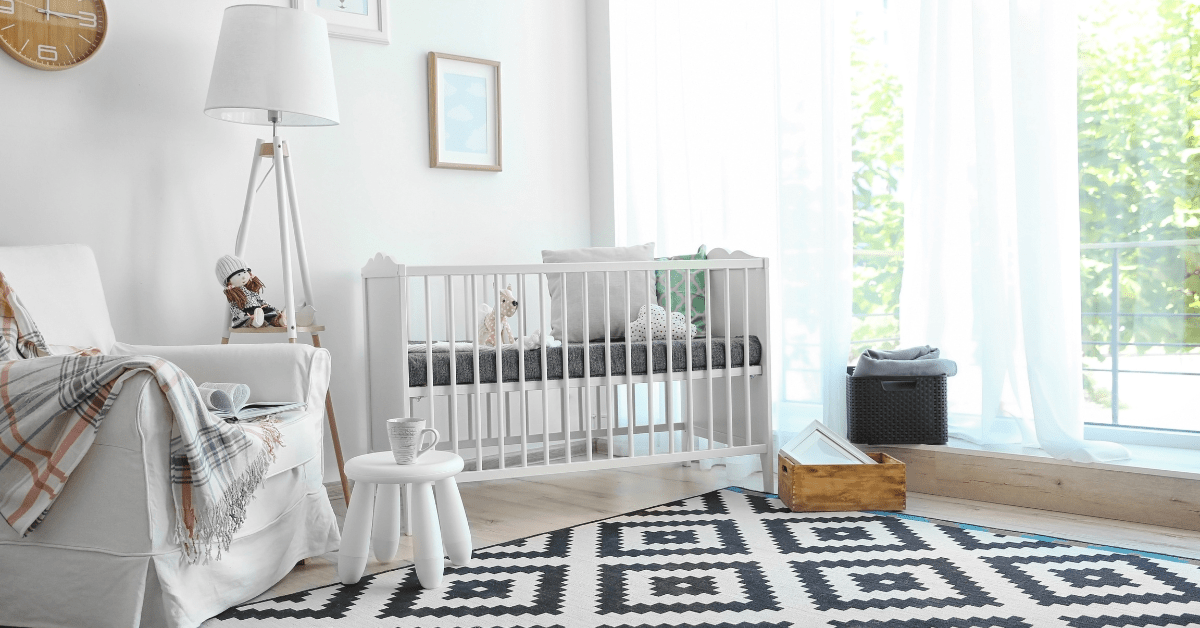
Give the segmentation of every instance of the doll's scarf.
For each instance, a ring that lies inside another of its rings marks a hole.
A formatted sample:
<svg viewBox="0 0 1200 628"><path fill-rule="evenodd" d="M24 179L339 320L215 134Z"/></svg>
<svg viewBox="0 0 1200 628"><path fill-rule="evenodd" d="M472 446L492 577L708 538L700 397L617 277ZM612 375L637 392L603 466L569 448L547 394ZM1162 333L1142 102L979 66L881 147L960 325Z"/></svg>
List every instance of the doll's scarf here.
<svg viewBox="0 0 1200 628"><path fill-rule="evenodd" d="M0 272L0 513L18 533L28 534L45 518L68 478L90 448L100 426L126 380L142 370L154 376L174 416L170 444L170 469L175 508L175 537L190 562L220 557L245 519L246 508L280 445L280 433L269 421L231 425L209 414L192 380L174 364L152 356L108 357L93 349L57 356L46 344L31 317Z"/></svg>

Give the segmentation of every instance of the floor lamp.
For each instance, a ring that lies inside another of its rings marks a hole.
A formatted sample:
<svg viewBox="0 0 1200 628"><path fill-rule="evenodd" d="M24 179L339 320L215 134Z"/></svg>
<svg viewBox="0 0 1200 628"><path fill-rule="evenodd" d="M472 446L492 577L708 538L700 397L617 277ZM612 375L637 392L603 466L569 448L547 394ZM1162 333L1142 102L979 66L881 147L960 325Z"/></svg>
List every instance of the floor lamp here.
<svg viewBox="0 0 1200 628"><path fill-rule="evenodd" d="M272 327L232 329L226 324L223 342L228 342L231 332L286 332L290 343L296 341L298 332L311 332L314 346L321 346L318 333L325 328L316 325L314 300L288 143L278 135L278 126L337 126L339 117L326 21L317 15L296 9L259 5L235 5L225 10L205 107L206 114L217 119L244 124L271 125L273 138L269 143L259 139L255 146L244 209L233 254L240 258L244 256L262 160L270 158L275 177L283 276L283 309L287 315L287 329ZM326 410L346 500L350 497L331 398L327 394ZM292 270L292 247L294 241L305 299L300 308L296 308Z"/></svg>

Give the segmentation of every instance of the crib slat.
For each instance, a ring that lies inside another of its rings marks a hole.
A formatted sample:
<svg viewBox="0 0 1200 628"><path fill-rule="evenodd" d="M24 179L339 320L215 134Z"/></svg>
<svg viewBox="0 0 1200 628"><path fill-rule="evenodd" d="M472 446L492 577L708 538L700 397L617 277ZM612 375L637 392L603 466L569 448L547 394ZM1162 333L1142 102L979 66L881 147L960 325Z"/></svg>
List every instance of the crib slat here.
<svg viewBox="0 0 1200 628"><path fill-rule="evenodd" d="M591 404L592 398L590 392L591 383L590 366L590 319L589 286L589 273L583 273L583 373L585 386L581 393L581 418L585 425L584 429L587 435L586 460L592 461L592 417Z"/></svg>
<svg viewBox="0 0 1200 628"><path fill-rule="evenodd" d="M611 324L610 279L609 271L604 271L604 303L605 337L604 367L605 385L606 390L613 391L611 372L612 349L611 344ZM608 400L615 397L610 394L605 397L608 408L606 422L607 439L606 443L607 457L612 460L613 454L613 422L615 418L615 406Z"/></svg>
<svg viewBox="0 0 1200 628"><path fill-rule="evenodd" d="M627 408L628 454L630 458L635 457L634 432L636 412L635 395L635 385L633 381L633 371L631 358L632 352L631 323L629 319L631 307L631 271L624 271L625 287L625 298L623 310L625 314L625 341L624 345L625 355L626 395Z"/></svg>
<svg viewBox="0 0 1200 628"><path fill-rule="evenodd" d="M666 304L665 309L667 320L667 335L665 344L666 366L666 416L668 443L668 453L675 453L674 434L675 415L674 410L673 349L673 330L672 321L673 305L672 301L670 272L668 269L666 279Z"/></svg>
<svg viewBox="0 0 1200 628"><path fill-rule="evenodd" d="M483 436L487 439L495 439L493 418L492 397L493 393L485 393L485 406L483 414Z"/></svg>
<svg viewBox="0 0 1200 628"><path fill-rule="evenodd" d="M539 288L538 303L539 327L542 331L543 341L539 350L540 368L542 383L540 396L541 400L541 423L543 450L543 465L550 465L550 449L548 417L548 392L547 392L549 377L547 363L547 351L546 340L548 332L545 314L547 304L545 303L546 287L546 275L538 272L538 284Z"/></svg>
<svg viewBox="0 0 1200 628"><path fill-rule="evenodd" d="M410 334L409 328L410 320L408 287L409 280L408 276L402 276L398 278L399 283L398 288L399 311L403 314L400 323L400 346L403 352L403 358L400 376L401 380L400 386L401 411L407 411L407 416L412 416L410 409L410 373L408 357ZM382 427L386 431L387 427L385 422Z"/></svg>
<svg viewBox="0 0 1200 628"><path fill-rule="evenodd" d="M493 315L495 323L494 348L496 367L496 380L498 384L503 382L503 340L501 332L501 326L504 319L501 300L501 286L504 279L504 275L496 274L494 278L494 290L495 304ZM502 441L507 435L507 393L502 391L497 393L497 419L499 435L502 440L499 448L498 463L498 469L505 469L505 448ZM491 424L489 420L489 429Z"/></svg>
<svg viewBox="0 0 1200 628"><path fill-rule="evenodd" d="M445 286L447 302L447 330L450 360L449 364L450 382L450 395L448 401L449 433L453 453L458 454L459 448L457 390L455 323L455 314L453 290L453 276L445 275ZM432 385L432 374L430 370L427 376Z"/></svg>
<svg viewBox="0 0 1200 628"><path fill-rule="evenodd" d="M517 323L518 327L517 332L518 338L513 339L517 342L518 374L520 395L519 410L520 433L521 439L521 467L528 467L528 410L526 384L524 340L527 326L526 321L526 310L519 309L523 303L528 307L525 295L525 275L517 274L517 298L518 306Z"/></svg>
<svg viewBox="0 0 1200 628"><path fill-rule="evenodd" d="M432 394L433 378L433 370L432 366L433 358L432 314L430 282L430 276L426 275L423 279L425 319L426 359L426 381L429 403L429 409L428 426L436 429L435 402L436 397Z"/></svg>
<svg viewBox="0 0 1200 628"><path fill-rule="evenodd" d="M706 363L708 423L709 431L706 449L710 450L714 448L715 424L713 366L713 348L712 341L714 333L713 326L714 315L711 298L706 298L707 317L706 322ZM716 291L711 282L711 272L705 268L705 285L710 297Z"/></svg>
<svg viewBox="0 0 1200 628"><path fill-rule="evenodd" d="M648 413L647 417L649 429L649 435L648 456L655 456L655 429L656 419L655 392L653 350L653 331L651 323L651 305L655 302L652 297L653 283L653 271L646 270L644 274L646 281L645 285L646 295L646 317L645 321L647 325L646 334L647 404Z"/></svg>
<svg viewBox="0 0 1200 628"><path fill-rule="evenodd" d="M575 403L577 415L579 418L579 427L576 433L582 433L586 442L587 437L585 417L585 406L590 405L588 400L590 396L587 388L580 388L576 393Z"/></svg>
<svg viewBox="0 0 1200 628"><path fill-rule="evenodd" d="M467 443L474 441L477 437L475 425L472 418L476 416L477 399L478 393L474 394L467 394L467 419L466 423L467 427Z"/></svg>
<svg viewBox="0 0 1200 628"><path fill-rule="evenodd" d="M744 397L745 445L755 444L752 437L752 427L750 387L751 378L748 372L750 365L750 339L749 323L750 319L749 310L749 269L743 269L744 288L743 293L743 369L746 374L742 376Z"/></svg>
<svg viewBox="0 0 1200 628"><path fill-rule="evenodd" d="M479 292L477 282L477 275L472 274L471 279L471 292L473 297L471 302L473 338L473 373L474 393L471 397L471 419L476 451L476 470L483 470L482 429L479 404L480 391L480 349L478 299Z"/></svg>
<svg viewBox="0 0 1200 628"><path fill-rule="evenodd" d="M569 378L569 341L571 327L568 313L567 296L568 289L567 278L567 273L560 273L562 289L562 322L563 326L562 355L563 368L562 377L564 386L561 391L561 415L562 431L564 435L565 453L565 464L571 464L570 411L570 388L566 385Z"/></svg>
<svg viewBox="0 0 1200 628"><path fill-rule="evenodd" d="M732 337L733 329L731 317L730 291L731 275L730 269L726 268L725 273L724 297L725 333L724 344L725 350L724 375L726 387L726 417L727 431L726 436L727 440L726 447L734 446L733 428L732 369Z"/></svg>
<svg viewBox="0 0 1200 628"><path fill-rule="evenodd" d="M609 410L610 412L609 426L608 457L610 459L614 458L615 442L615 438L613 435L613 429L616 424L618 416L620 403L619 392L620 385L614 383L610 388Z"/></svg>
<svg viewBox="0 0 1200 628"><path fill-rule="evenodd" d="M692 451L694 447L694 413L693 384L691 376L693 369L693 358L692 339L690 335L691 322L694 317L693 310L692 281L692 271L689 269L684 271L685 295L685 334L688 338L685 348L687 377L684 382L685 390L685 438L684 451Z"/></svg>

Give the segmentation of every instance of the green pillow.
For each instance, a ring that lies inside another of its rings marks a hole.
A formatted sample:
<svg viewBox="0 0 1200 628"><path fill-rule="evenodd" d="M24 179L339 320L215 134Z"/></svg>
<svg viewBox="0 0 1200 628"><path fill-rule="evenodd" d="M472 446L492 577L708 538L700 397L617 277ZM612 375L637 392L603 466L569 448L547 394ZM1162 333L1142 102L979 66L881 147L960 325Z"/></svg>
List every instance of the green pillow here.
<svg viewBox="0 0 1200 628"><path fill-rule="evenodd" d="M698 335L705 334L705 287L705 275L703 270L686 271L682 270L656 271L656 293L658 305L667 308L667 294L671 295L671 311L683 313L696 326ZM706 245L701 245L695 254L656 258L657 261L680 260L707 260ZM690 280L692 301L690 313L685 302L687 295L687 286L685 282L685 275Z"/></svg>

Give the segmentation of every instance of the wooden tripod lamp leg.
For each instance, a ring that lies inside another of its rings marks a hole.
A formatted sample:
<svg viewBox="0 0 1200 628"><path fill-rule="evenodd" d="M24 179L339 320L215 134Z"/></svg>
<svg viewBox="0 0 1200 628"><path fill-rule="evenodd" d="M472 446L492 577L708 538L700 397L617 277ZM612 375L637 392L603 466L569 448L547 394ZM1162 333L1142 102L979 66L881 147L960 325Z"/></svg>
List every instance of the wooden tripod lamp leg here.
<svg viewBox="0 0 1200 628"><path fill-rule="evenodd" d="M349 508L350 492L350 488L347 477L344 470L344 460L337 427L333 403L329 392L327 391L325 402L325 406L327 418L341 481L345 503ZM312 334L313 345L319 349L321 346L319 336L316 332Z"/></svg>

